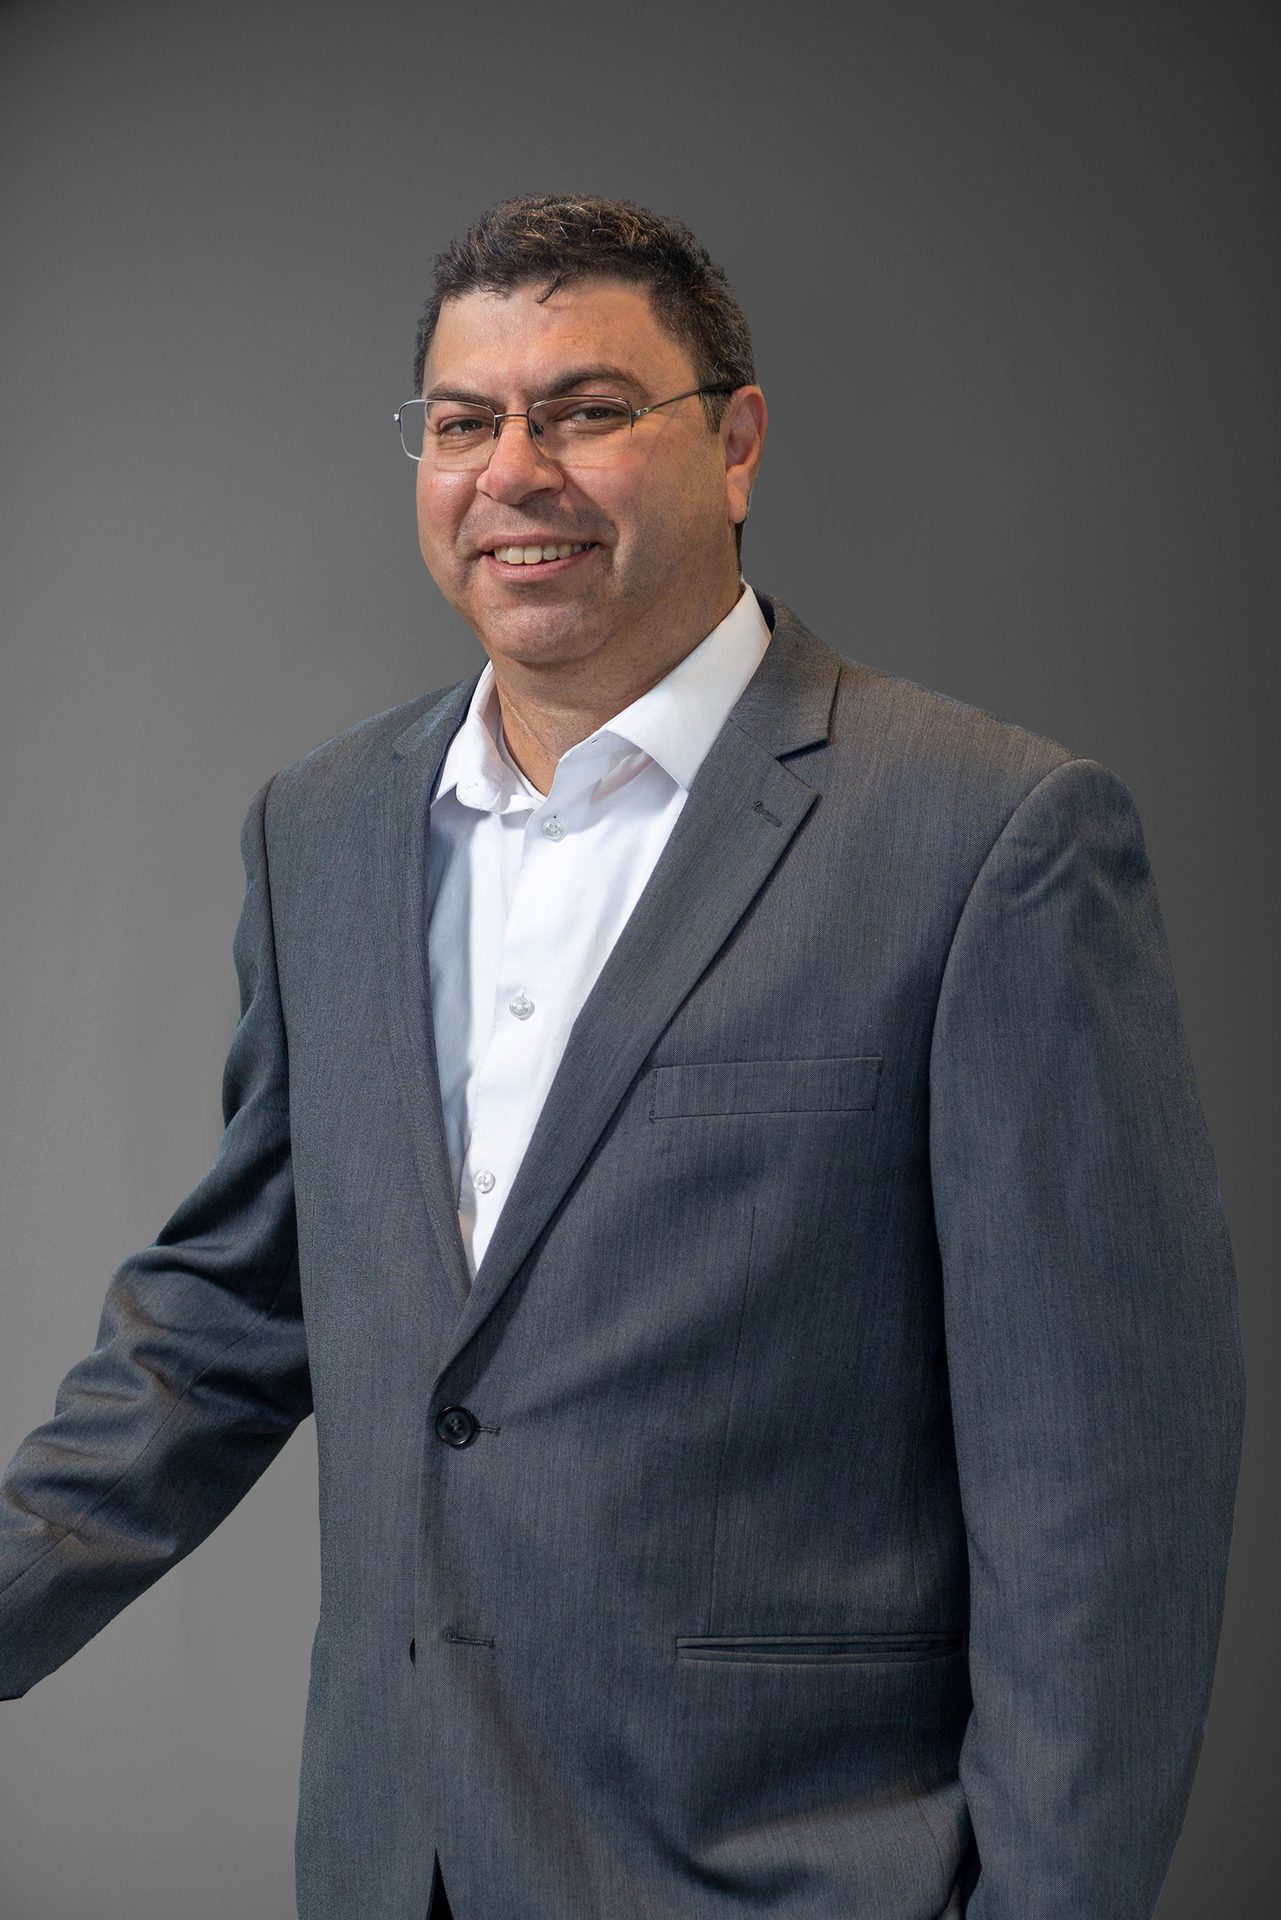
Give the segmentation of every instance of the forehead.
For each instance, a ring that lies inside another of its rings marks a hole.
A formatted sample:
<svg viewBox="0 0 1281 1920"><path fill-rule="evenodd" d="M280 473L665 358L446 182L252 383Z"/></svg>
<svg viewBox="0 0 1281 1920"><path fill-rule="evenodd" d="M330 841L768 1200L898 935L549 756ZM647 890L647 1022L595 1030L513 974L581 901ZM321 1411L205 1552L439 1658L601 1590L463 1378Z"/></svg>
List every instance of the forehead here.
<svg viewBox="0 0 1281 1920"><path fill-rule="evenodd" d="M629 283L592 280L569 285L540 302L545 280L500 293L476 291L443 301L424 369L424 391L445 382L472 391L535 391L558 371L605 362L632 370L643 387L668 375L693 378L692 360L685 348L657 320L647 292Z"/></svg>

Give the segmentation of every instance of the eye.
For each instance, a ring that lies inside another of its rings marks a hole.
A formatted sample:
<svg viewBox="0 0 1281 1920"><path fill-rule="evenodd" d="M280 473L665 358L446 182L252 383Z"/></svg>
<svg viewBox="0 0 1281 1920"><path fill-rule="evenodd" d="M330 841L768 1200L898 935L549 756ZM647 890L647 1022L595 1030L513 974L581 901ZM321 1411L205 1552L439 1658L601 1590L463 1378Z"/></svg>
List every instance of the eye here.
<svg viewBox="0 0 1281 1920"><path fill-rule="evenodd" d="M579 431L609 429L628 422L630 418L630 411L623 403L607 398L583 396L571 396L547 411L551 422L557 426Z"/></svg>
<svg viewBox="0 0 1281 1920"><path fill-rule="evenodd" d="M432 421L433 429L438 437L463 437L485 431L490 424L474 414L451 414Z"/></svg>

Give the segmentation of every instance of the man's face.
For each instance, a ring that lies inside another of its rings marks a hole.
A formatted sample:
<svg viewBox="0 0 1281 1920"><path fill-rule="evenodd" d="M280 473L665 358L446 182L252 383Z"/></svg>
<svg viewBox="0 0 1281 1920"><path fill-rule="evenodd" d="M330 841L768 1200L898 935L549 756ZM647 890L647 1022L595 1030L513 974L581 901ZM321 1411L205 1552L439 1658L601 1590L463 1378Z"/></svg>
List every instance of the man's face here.
<svg viewBox="0 0 1281 1920"><path fill-rule="evenodd" d="M441 471L424 458L417 471L417 512L422 555L436 583L494 659L534 667L577 663L600 670L643 656L657 633L685 635L692 646L728 611L739 591L732 523L742 519L759 457L764 405L758 389L744 389L716 433L709 430L700 398L684 399L637 422L607 466L558 464L541 453L521 419L504 422L487 467L479 472ZM683 392L699 382L688 352L657 322L646 292L625 282L592 280L565 287L540 304L541 282L500 294L474 292L444 302L424 370L423 396L448 394L483 401L499 412L521 410L573 380L574 390L617 395L638 408ZM584 544L590 549L547 566L517 566L495 560L495 546Z"/></svg>

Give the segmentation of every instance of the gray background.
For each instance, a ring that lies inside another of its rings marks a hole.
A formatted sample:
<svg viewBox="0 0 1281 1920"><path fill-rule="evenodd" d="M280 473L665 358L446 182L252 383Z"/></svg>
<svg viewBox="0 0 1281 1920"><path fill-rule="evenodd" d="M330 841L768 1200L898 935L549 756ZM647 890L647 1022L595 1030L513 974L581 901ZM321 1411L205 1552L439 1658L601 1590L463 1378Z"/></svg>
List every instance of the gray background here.
<svg viewBox="0 0 1281 1920"><path fill-rule="evenodd" d="M220 1069L237 1008L229 945L242 894L237 832L252 791L274 770L354 720L474 670L483 657L422 572L391 410L409 391L413 328L434 251L493 199L516 190L605 191L682 214L728 271L753 322L773 425L743 556L748 580L778 594L839 651L993 709L1118 769L1140 800L1241 1270L1253 1399L1227 1619L1206 1751L1160 1920L1259 1912L1270 1889L1277 1778L1275 1312L1267 1221L1276 1180L1274 715L1278 524L1275 8L1261 4L861 4L843 24L809 4L610 14L599 8L18 3L0 8L1 341L0 842L0 1461L50 1412L57 1379L90 1346L111 1269L151 1239L218 1150ZM0 1904L17 1920L291 1917L293 1824L308 1652L318 1604L313 1440L308 1426L214 1537L0 1721Z"/></svg>

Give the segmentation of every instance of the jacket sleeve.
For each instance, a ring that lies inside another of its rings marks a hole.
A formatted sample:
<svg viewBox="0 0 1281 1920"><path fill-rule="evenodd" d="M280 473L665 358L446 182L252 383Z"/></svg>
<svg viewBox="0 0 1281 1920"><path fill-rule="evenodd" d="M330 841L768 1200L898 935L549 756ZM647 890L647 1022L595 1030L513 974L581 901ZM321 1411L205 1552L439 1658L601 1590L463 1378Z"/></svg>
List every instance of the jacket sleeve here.
<svg viewBox="0 0 1281 1920"><path fill-rule="evenodd" d="M216 1162L147 1248L127 1258L109 1282L94 1349L62 1379L52 1418L25 1438L0 1482L0 1697L17 1698L55 1669L214 1529L262 1473L312 1406L300 1294L289 1125L286 1039L278 992L265 827L269 780L251 802L240 837L247 885L233 949L240 986L240 1016L226 1063L221 1094L225 1131Z"/></svg>
<svg viewBox="0 0 1281 1920"><path fill-rule="evenodd" d="M1010 817L979 873L955 930L939 1002L931 1059L931 1159L960 1490L968 1538L972 1707L959 1764L981 1866L967 1920L1150 1920L1181 1828L1205 1726L1220 1626L1244 1413L1244 1386L1235 1277L1215 1170L1179 1014L1162 923L1134 801L1124 783L1095 763L1076 759L1049 772Z"/></svg>

